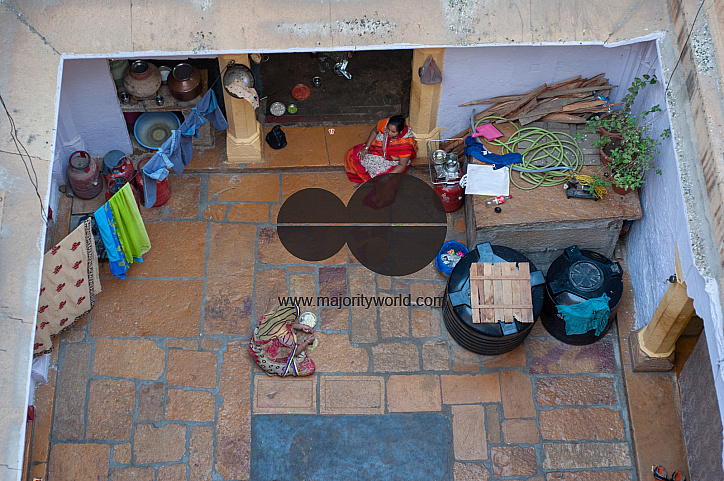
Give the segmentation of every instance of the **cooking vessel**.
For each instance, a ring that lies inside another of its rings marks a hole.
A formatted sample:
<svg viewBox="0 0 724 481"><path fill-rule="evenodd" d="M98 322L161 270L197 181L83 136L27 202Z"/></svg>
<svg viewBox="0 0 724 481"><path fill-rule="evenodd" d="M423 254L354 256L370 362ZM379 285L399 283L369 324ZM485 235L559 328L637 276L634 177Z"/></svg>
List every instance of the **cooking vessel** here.
<svg viewBox="0 0 724 481"><path fill-rule="evenodd" d="M139 98L147 98L155 96L161 84L161 75L158 68L153 64L142 60L134 61L131 66L125 73L123 79L123 85L128 93L134 97Z"/></svg>
<svg viewBox="0 0 724 481"><path fill-rule="evenodd" d="M180 63L173 68L167 79L167 83L173 97L181 101L190 101L197 97L201 92L202 88L200 71L188 63Z"/></svg>

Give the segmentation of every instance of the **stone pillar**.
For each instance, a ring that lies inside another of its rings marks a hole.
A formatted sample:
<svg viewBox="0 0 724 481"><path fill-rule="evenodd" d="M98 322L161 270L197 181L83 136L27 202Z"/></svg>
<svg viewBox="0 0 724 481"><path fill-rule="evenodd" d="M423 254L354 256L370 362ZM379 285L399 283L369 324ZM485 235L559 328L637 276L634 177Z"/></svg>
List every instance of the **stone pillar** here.
<svg viewBox="0 0 724 481"><path fill-rule="evenodd" d="M255 109L245 100L232 97L224 90L223 94L229 128L227 132L227 158L229 163L258 163L262 161L261 140L261 126L257 119ZM249 57L245 54L240 55L221 55L217 57L221 71L225 68L229 61L233 60L238 64L243 64L249 66Z"/></svg>
<svg viewBox="0 0 724 481"><path fill-rule="evenodd" d="M413 54L412 67L412 77L410 103L409 124L418 142L418 159L425 159L427 154L427 140L440 139L440 130L437 126L437 117L441 91L441 84L431 85L425 85L420 82L419 70L428 56L432 56L441 72L443 71L444 49L415 49Z"/></svg>
<svg viewBox="0 0 724 481"><path fill-rule="evenodd" d="M629 338L633 371L658 371L665 372L673 369L675 344L694 313L693 301L687 294L680 263L677 245L675 266L676 280L670 285L658 306L650 322L645 328L632 332Z"/></svg>

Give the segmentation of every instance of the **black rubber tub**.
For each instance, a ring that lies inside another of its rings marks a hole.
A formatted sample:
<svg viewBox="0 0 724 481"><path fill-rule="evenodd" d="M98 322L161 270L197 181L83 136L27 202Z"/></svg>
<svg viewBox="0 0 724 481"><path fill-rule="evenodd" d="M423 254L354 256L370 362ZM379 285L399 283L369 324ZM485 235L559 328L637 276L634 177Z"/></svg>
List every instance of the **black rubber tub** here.
<svg viewBox="0 0 724 481"><path fill-rule="evenodd" d="M580 249L576 246L571 246L551 264L546 277L546 294L541 320L547 331L557 339L565 343L575 345L585 345L593 343L604 337L613 323L623 290L622 268L618 262L614 262L602 255L590 250ZM604 330L597 335L591 330L584 334L567 335L564 318L558 313L556 305L574 305L605 294L610 298L609 302L610 314Z"/></svg>
<svg viewBox="0 0 724 481"><path fill-rule="evenodd" d="M481 355L498 355L512 350L521 344L535 323L521 323L517 321L503 326L501 323L473 323L470 302L469 272L471 264L475 262L528 262L530 266L534 320L540 315L544 302L545 280L541 272L522 253L510 248L487 243L478 245L460 260L453 270L449 278L445 294L445 304L443 316L446 328L455 341L464 348ZM505 326L506 332L502 332Z"/></svg>

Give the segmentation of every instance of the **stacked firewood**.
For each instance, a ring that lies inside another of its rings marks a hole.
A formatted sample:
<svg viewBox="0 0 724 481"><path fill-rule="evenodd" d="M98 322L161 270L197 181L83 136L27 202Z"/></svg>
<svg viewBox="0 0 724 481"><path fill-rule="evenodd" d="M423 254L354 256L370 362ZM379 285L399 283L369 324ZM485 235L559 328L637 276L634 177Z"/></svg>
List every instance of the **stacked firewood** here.
<svg viewBox="0 0 724 481"><path fill-rule="evenodd" d="M619 104L609 104L607 100L600 98L608 95L609 91L618 86L609 84L603 73L594 77L586 79L579 76L549 85L544 84L533 90L521 94L501 96L476 100L459 105L460 108L476 105L492 105L474 116L475 121L488 117L499 117L503 119L492 120L495 124L509 121L517 121L521 127L536 121L552 121L562 123L584 124L593 114L608 112L610 106ZM448 141L441 144L442 149L462 155L464 145L463 141ZM466 129L453 137L463 138L470 134L470 129Z"/></svg>

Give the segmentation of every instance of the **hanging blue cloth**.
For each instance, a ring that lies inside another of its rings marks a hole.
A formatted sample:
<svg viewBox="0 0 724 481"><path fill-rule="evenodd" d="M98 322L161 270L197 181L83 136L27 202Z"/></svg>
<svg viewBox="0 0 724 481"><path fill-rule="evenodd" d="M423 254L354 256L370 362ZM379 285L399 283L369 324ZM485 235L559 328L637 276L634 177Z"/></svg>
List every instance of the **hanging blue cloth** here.
<svg viewBox="0 0 724 481"><path fill-rule="evenodd" d="M110 265L111 273L122 280L126 278L126 273L130 267L129 263L126 260L124 251L119 240L112 211L108 201L100 208L94 212L94 217L109 259ZM138 261L142 262L142 258Z"/></svg>
<svg viewBox="0 0 724 481"><path fill-rule="evenodd" d="M173 130L171 135L145 165L142 169L144 193L144 204L147 209L153 207L156 201L156 191L157 181L163 181L168 175L169 169L173 169L175 173L179 174L183 172L185 166L181 154L180 146L181 132L178 130Z"/></svg>
<svg viewBox="0 0 724 481"><path fill-rule="evenodd" d="M179 129L172 131L172 134L142 169L144 188L144 204L147 209L153 207L156 201L156 193L157 181L164 180L172 167L176 174L181 174L186 166L190 165L193 155L193 137L198 137L199 130L208 120L216 130L226 130L229 126L219 107L214 91L209 89L196 106L190 112Z"/></svg>
<svg viewBox="0 0 724 481"><path fill-rule="evenodd" d="M217 99L213 90L209 89L192 111L196 111L208 120L215 129L220 130L225 130L229 128L229 126L218 105Z"/></svg>
<svg viewBox="0 0 724 481"><path fill-rule="evenodd" d="M511 153L502 155L494 154L487 150L483 144L468 136L465 140L465 155L469 155L480 161L494 165L493 170L495 170L513 164L522 162L522 155L518 153Z"/></svg>

